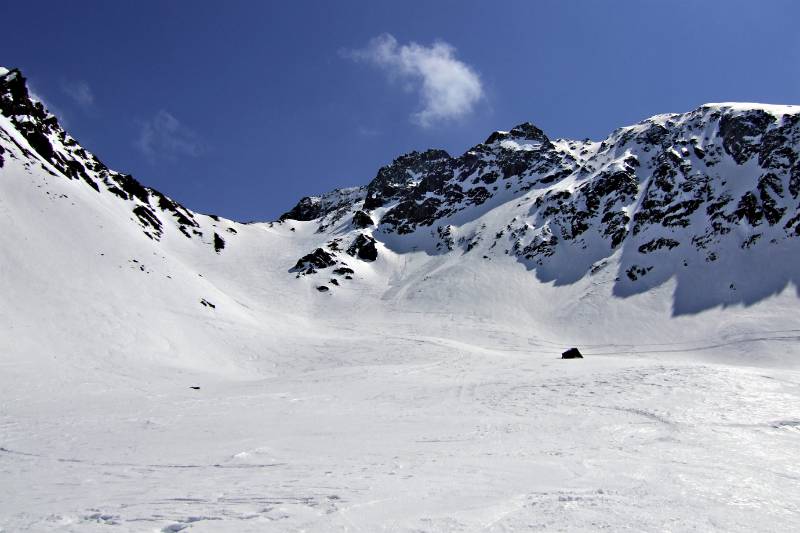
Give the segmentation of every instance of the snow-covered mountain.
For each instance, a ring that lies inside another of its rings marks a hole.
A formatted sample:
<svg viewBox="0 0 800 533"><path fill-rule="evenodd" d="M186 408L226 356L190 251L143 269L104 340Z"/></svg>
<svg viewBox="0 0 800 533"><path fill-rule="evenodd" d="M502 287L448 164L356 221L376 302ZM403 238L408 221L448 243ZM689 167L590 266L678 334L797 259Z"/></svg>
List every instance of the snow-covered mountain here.
<svg viewBox="0 0 800 533"><path fill-rule="evenodd" d="M354 273L347 262L383 260L379 248L393 259L409 252L423 252L428 255L477 256L488 262L508 256L533 272L537 280L565 286L608 269L614 270L613 295L625 298L675 279L674 314L693 313L721 305L757 302L797 282L796 262L800 240L800 107L751 104L707 104L689 113L660 115L612 132L603 142L552 140L529 122L505 132L499 131L457 158L437 149L403 155L379 171L369 184L305 198L268 228L314 227L313 249L286 266L286 271L317 275L321 287L332 289ZM10 123L3 136L10 158L39 167L50 175L78 181L96 191L98 200L125 209L125 218L136 223L146 237L155 241L186 239L223 255L227 240L235 239L241 225L195 213L157 191L143 186L131 176L110 170L60 127L57 119L29 97L22 74L12 70L2 76L2 114ZM27 146L14 141L15 134L24 137Z"/></svg>
<svg viewBox="0 0 800 533"><path fill-rule="evenodd" d="M317 232L332 238L322 250L343 258L342 250L350 255L364 243L378 241L399 254L414 248L432 254L478 255L487 261L508 255L535 272L539 280L564 286L608 268L616 270L613 295L624 297L646 291L671 279L678 280L674 298L674 314L692 313L720 305L756 302L798 281L795 265L800 249L800 107L750 104L710 104L688 113L661 115L613 132L603 142L554 140L528 122L505 132L497 132L456 159L439 149L404 155L380 170L369 186L305 198L280 219L317 222ZM315 268L338 261L318 253Z"/></svg>
<svg viewBox="0 0 800 533"><path fill-rule="evenodd" d="M723 530L799 525L796 462L800 406L798 299L800 247L800 107L753 104L708 104L688 113L660 115L614 131L602 142L552 139L529 122L494 134L456 158L439 149L402 155L365 185L305 198L277 221L245 224L196 212L106 165L68 134L28 89L19 70L0 69L0 290L0 346L3 374L0 380L0 531L123 529L272 530L507 530L528 526L572 530L626 527ZM581 347L587 359L566 368L556 357L572 344ZM742 500L734 492L744 481L752 488Z"/></svg>

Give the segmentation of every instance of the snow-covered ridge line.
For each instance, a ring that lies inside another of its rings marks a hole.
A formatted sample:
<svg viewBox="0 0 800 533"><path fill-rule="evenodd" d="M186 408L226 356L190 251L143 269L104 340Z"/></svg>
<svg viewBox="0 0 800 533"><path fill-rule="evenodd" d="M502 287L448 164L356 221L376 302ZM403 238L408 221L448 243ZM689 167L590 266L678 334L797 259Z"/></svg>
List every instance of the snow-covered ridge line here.
<svg viewBox="0 0 800 533"><path fill-rule="evenodd" d="M616 130L601 142L553 139L528 121L507 131L498 131L457 157L436 149L402 155L380 170L369 184L304 198L272 227L311 225L314 229L307 251L283 265L287 271L307 273L330 269L349 275L354 258L377 262L368 267L379 272L382 255L421 251L432 255L471 254L487 260L510 257L544 281L567 285L606 268L615 268L614 294L624 297L645 292L672 279L682 280L686 291L708 278L704 301L677 293L685 302L677 308L692 312L727 303L758 301L797 279L780 263L763 264L769 282L753 284L746 272L726 266L731 262L761 264L758 259L770 254L794 259L800 230L800 107L762 104L707 104L687 113L658 115ZM10 69L0 77L0 111L25 139L43 168L84 184L127 207L129 215L149 239L186 239L216 253L225 253L227 239L242 228L237 223L195 213L129 176L109 169L62 129L57 119L31 98L20 71ZM331 277L325 288L337 290Z"/></svg>
<svg viewBox="0 0 800 533"><path fill-rule="evenodd" d="M718 103L707 103L700 106L700 109L714 108L717 109L729 109L738 111L761 110L772 114L777 117L787 114L795 114L800 112L800 106L794 105L771 104L750 102L722 102Z"/></svg>
<svg viewBox="0 0 800 533"><path fill-rule="evenodd" d="M315 202L315 210L302 210L302 203L282 217L282 221L317 221L321 239L329 238L330 265L336 265L339 242L372 239L397 252L424 250L429 254L470 253L489 259L508 255L535 272L539 280L567 284L616 264L615 293L623 297L644 292L671 279L683 279L679 309L694 312L725 303L757 301L797 280L790 268L762 260L767 253L795 258L800 226L800 106L725 103L705 105L687 113L658 115L616 130L601 142L550 139L530 122L496 133L456 158L439 149L405 154L381 169L366 189L366 197L351 204ZM754 282L747 272L730 267L730 263L763 263L766 282ZM696 295L689 289L699 283L705 288Z"/></svg>
<svg viewBox="0 0 800 533"><path fill-rule="evenodd" d="M69 179L82 181L101 195L112 195L129 206L130 212L149 238L159 240L166 234L171 233L213 245L222 238L207 227L210 219L224 228L231 227L232 222L196 213L156 190L145 186L131 176L110 169L92 153L83 147L61 127L57 117L48 111L43 104L30 94L24 77L18 69L4 69L0 74L0 112L25 139L40 163L51 173L55 172Z"/></svg>

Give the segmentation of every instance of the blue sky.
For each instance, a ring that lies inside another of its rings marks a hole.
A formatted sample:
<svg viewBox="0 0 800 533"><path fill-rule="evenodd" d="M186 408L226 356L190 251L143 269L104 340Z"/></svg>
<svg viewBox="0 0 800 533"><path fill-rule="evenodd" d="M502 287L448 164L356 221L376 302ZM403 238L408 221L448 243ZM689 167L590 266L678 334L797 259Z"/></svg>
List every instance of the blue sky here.
<svg viewBox="0 0 800 533"><path fill-rule="evenodd" d="M21 68L37 93L65 120L69 131L110 166L162 191L194 209L242 220L272 220L302 197L343 186L366 184L380 167L405 152L439 146L456 155L498 130L531 120L552 137L602 138L615 128L658 113L689 110L709 101L749 101L800 104L800 3L794 0L546 1L305 1L287 2L91 1L50 2L30 1L0 3L3 50L0 66Z"/></svg>

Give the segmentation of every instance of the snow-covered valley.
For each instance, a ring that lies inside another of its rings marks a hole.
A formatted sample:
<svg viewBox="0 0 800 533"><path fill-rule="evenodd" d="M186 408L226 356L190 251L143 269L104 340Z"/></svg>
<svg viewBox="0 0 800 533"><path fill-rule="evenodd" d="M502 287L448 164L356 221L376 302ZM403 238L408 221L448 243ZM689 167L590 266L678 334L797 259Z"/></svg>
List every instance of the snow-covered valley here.
<svg viewBox="0 0 800 533"><path fill-rule="evenodd" d="M329 339L302 348L316 354L314 369L296 368L277 377L244 380L224 379L206 372L125 373L90 368L4 389L2 466L4 527L9 531L173 531L191 527L191 531L543 531L648 530L762 531L798 528L798 402L800 375L795 371L740 367L649 356L605 355L565 363L554 358L554 346L543 343L512 347L517 335L490 331L492 349L442 338L402 336L356 338ZM612 345L595 349L615 352Z"/></svg>
<svg viewBox="0 0 800 533"><path fill-rule="evenodd" d="M700 151L667 147L663 153L682 172L664 205L665 217L687 216L671 226L643 207L655 194L644 175L656 149L633 148L631 138L671 128L663 116L611 134L615 144L554 142L546 154L502 131L476 149L486 166L467 181L458 162L418 154L378 175L372 186L308 199L281 221L245 224L191 212L169 199L103 167L22 93L14 71L2 71L4 112L0 119L0 295L0 531L641 531L767 531L800 529L800 392L797 205L798 108L760 109L789 134L759 164L744 139L762 139L748 131L715 149L713 131ZM694 136L718 108L670 119ZM626 180L596 192L617 171L639 180L631 192ZM585 359L561 360L561 351L578 345ZM495 164L517 169L507 178L493 175ZM663 178L671 175L661 159L651 167ZM318 265L297 261L319 248ZM363 209L375 226L351 222ZM765 182L761 164L779 169ZM728 212L717 205L725 194L732 198ZM577 164L581 170L567 175L561 167Z"/></svg>

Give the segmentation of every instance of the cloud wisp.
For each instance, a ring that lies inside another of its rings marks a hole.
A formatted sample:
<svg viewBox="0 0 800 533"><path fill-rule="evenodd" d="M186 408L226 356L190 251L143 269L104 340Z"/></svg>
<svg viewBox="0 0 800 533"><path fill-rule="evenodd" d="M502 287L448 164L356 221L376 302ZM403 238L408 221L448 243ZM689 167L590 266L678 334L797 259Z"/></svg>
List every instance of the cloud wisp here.
<svg viewBox="0 0 800 533"><path fill-rule="evenodd" d="M192 130L184 125L170 113L162 109L149 119L141 122L139 136L135 143L140 152L152 162L161 159L174 160L180 157L197 157L203 153L204 147L197 134Z"/></svg>
<svg viewBox="0 0 800 533"><path fill-rule="evenodd" d="M61 85L62 91L81 107L86 108L92 107L94 104L94 95L89 85L86 81L78 80L76 81L63 81Z"/></svg>
<svg viewBox="0 0 800 533"><path fill-rule="evenodd" d="M430 46L421 45L414 42L401 46L391 34L383 34L373 39L362 49L344 51L343 55L351 59L368 63L385 70L391 79L399 80L412 90L417 91L420 99L421 109L410 117L413 122L423 127L430 127L442 121L460 118L469 114L484 95L483 86L479 76L474 69L455 57L455 48L446 42L436 41Z"/></svg>

